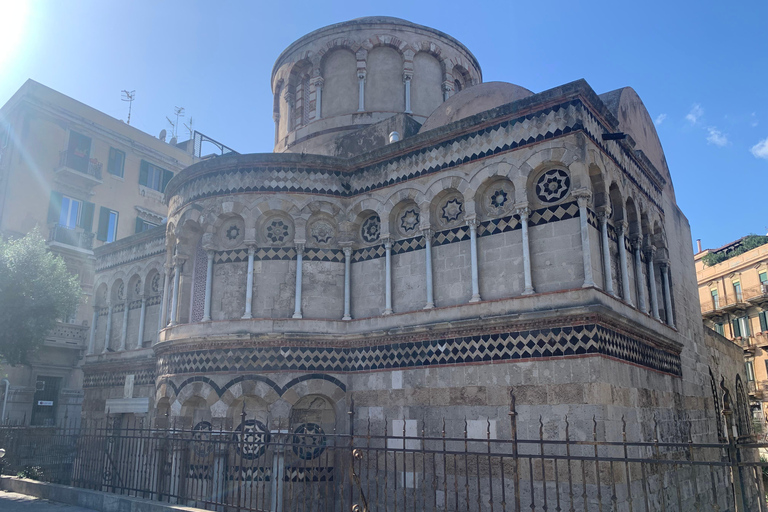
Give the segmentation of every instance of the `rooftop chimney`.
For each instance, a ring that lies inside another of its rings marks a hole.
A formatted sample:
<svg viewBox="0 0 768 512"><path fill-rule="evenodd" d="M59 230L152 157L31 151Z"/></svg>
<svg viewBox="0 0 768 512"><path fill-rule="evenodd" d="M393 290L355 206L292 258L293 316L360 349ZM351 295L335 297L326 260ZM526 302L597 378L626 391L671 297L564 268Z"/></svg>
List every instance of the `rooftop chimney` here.
<svg viewBox="0 0 768 512"><path fill-rule="evenodd" d="M696 240L697 246L697 253L703 252L702 251L701 239Z"/></svg>

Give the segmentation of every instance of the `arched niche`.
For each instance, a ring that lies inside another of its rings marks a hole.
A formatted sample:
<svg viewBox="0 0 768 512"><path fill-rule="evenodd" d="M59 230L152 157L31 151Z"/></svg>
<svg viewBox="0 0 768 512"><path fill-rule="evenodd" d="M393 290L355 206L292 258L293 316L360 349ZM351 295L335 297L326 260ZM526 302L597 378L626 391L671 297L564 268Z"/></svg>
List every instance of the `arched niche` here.
<svg viewBox="0 0 768 512"><path fill-rule="evenodd" d="M365 99L365 111L392 112L402 112L405 108L405 103L403 77L403 60L401 54L395 49L384 46L374 48L368 52L366 68Z"/></svg>
<svg viewBox="0 0 768 512"><path fill-rule="evenodd" d="M443 102L442 89L442 72L440 62L432 55L425 52L419 52L414 57L414 70L413 77L411 81L411 107L413 114L427 117Z"/></svg>
<svg viewBox="0 0 768 512"><path fill-rule="evenodd" d="M358 93L357 64L355 54L349 50L341 48L329 52L323 60L321 67L321 74L324 79L321 106L321 117L329 117L356 112L358 107Z"/></svg>

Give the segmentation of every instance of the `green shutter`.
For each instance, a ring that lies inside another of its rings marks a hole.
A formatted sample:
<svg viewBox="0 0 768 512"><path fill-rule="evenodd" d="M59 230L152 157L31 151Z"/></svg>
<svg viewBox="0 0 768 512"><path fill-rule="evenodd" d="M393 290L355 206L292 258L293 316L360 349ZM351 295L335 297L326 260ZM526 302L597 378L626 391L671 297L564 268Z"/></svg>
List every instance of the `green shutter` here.
<svg viewBox="0 0 768 512"><path fill-rule="evenodd" d="M50 198L47 223L58 223L61 214L62 200L62 194L56 191L52 191Z"/></svg>
<svg viewBox="0 0 768 512"><path fill-rule="evenodd" d="M741 332L739 324L738 319L733 319L732 322L733 333L734 337L739 337L741 336Z"/></svg>
<svg viewBox="0 0 768 512"><path fill-rule="evenodd" d="M160 192L164 192L166 187L168 183L173 177L174 173L170 171L163 169L163 179L162 186Z"/></svg>
<svg viewBox="0 0 768 512"><path fill-rule="evenodd" d="M139 180L139 184L142 185L147 186L148 178L148 164L145 160L141 160L140 169Z"/></svg>
<svg viewBox="0 0 768 512"><path fill-rule="evenodd" d="M106 241L107 239L109 227L109 217L111 210L104 207L100 207L100 213L99 218L97 235L97 239L101 241Z"/></svg>
<svg viewBox="0 0 768 512"><path fill-rule="evenodd" d="M143 230L144 223L142 219L138 217L136 219L135 229L135 233L141 233Z"/></svg>
<svg viewBox="0 0 768 512"><path fill-rule="evenodd" d="M768 320L766 317L766 313L767 312L763 311L759 313L760 328L762 332L764 332L768 331Z"/></svg>
<svg viewBox="0 0 768 512"><path fill-rule="evenodd" d="M83 201L83 205L81 214L80 219L79 227L83 228L87 232L91 232L93 225L93 218L95 206L94 203Z"/></svg>
<svg viewBox="0 0 768 512"><path fill-rule="evenodd" d="M747 316L743 317L744 331L741 335L745 337L751 336L751 332L749 318L750 317Z"/></svg>

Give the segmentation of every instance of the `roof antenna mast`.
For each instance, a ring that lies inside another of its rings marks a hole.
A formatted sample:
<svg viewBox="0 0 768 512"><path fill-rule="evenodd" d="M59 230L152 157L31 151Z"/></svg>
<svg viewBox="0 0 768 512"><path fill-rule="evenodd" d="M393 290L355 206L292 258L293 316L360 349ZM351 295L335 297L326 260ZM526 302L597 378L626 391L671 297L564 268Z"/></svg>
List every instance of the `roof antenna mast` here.
<svg viewBox="0 0 768 512"><path fill-rule="evenodd" d="M122 93L123 97L121 98L123 102L124 101L129 102L129 109L127 121L127 124L130 125L131 112L132 104L135 98L135 90L131 91L123 90Z"/></svg>

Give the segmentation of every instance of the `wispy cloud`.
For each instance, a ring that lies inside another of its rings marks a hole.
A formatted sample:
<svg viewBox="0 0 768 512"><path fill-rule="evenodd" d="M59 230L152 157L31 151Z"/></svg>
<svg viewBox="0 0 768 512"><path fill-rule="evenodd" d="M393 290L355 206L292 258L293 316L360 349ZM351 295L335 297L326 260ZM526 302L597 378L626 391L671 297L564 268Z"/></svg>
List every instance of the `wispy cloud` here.
<svg viewBox="0 0 768 512"><path fill-rule="evenodd" d="M758 122L756 111L751 113L751 117L750 126L753 127L757 127L759 123Z"/></svg>
<svg viewBox="0 0 768 512"><path fill-rule="evenodd" d="M665 113L661 113L663 114L658 115L654 122L657 126L662 124L667 117L667 114Z"/></svg>
<svg viewBox="0 0 768 512"><path fill-rule="evenodd" d="M768 159L768 136L766 138L760 141L750 149L751 153L757 158Z"/></svg>
<svg viewBox="0 0 768 512"><path fill-rule="evenodd" d="M712 144L722 148L730 143L726 135L714 127L707 127L708 134L707 139L708 144Z"/></svg>
<svg viewBox="0 0 768 512"><path fill-rule="evenodd" d="M686 120L687 120L693 125L697 124L700 118L703 116L704 112L700 104L694 104L690 111L686 116Z"/></svg>

